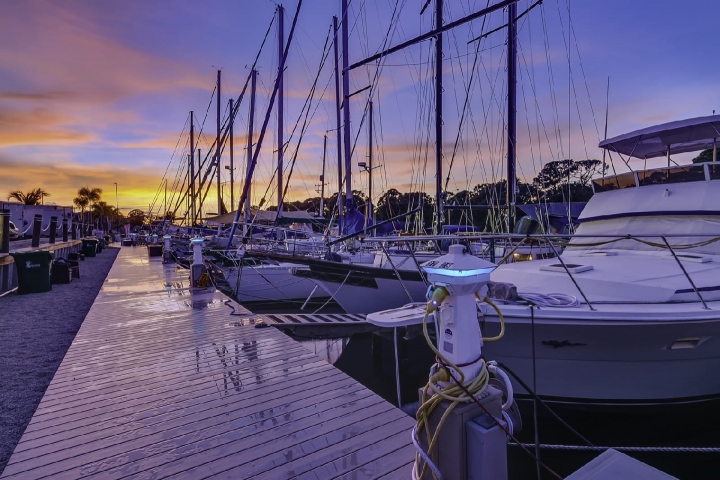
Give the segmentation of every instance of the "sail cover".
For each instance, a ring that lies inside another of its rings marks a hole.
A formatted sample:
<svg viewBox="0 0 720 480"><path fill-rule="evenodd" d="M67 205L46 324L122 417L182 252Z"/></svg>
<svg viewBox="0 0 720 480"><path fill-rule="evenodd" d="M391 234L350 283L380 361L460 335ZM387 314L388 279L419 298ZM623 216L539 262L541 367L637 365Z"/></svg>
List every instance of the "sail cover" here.
<svg viewBox="0 0 720 480"><path fill-rule="evenodd" d="M700 117L672 122L654 126L632 132L602 141L598 147L625 155L641 159L666 156L669 146L671 154L690 152L713 148L715 140L720 140L720 115Z"/></svg>

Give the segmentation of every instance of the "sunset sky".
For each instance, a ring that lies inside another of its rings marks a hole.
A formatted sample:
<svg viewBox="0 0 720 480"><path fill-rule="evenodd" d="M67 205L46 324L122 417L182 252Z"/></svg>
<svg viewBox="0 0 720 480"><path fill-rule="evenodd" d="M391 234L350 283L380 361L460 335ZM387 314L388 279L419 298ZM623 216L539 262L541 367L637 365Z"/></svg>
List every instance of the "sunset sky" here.
<svg viewBox="0 0 720 480"><path fill-rule="evenodd" d="M69 206L79 187L102 187L105 201L115 205L115 184L121 210L160 208L163 178L167 178L171 201L188 152L188 112L194 110L203 156L215 136L215 99L211 100L218 68L222 70L222 111L225 116L229 95L237 98L277 8L271 0L210 0L203 2L176 0L67 0L59 1L12 0L4 2L0 23L0 198L12 191L42 187L52 195L46 201ZM608 137L665 121L708 115L720 107L720 67L715 57L720 2L712 0L546 0L520 20L518 64L518 175L529 181L545 162L565 158L602 158L597 143L603 136L607 77L610 81ZM374 138L374 196L391 187L402 190L434 190L433 142L433 41L429 41L385 58L383 62L351 72L351 92L375 85L351 98L354 189L367 189L367 173L361 173L356 163L367 160L367 125L362 116L371 91L375 105ZM505 73L505 34L503 30L471 44L466 42L503 24L504 13L499 12L446 34L444 42L444 179L452 162L448 190L455 191L502 178L504 157ZM321 169L323 134L328 133L327 196L337 189L334 94L332 50L319 75L304 137L298 148L302 108L319 68L333 15L340 15L340 0L303 0L286 70L285 153L287 167L298 150L287 200L313 197ZM350 0L350 63L433 28L434 3L420 16L424 0ZM259 78L255 136L263 121L277 68L277 20L258 61ZM252 199L255 205L266 195L268 206L277 203L274 187L270 186L276 149L276 117L273 113L261 151ZM235 123L236 202L244 167L248 106L247 96ZM486 7L488 0L445 0L445 23ZM285 2L285 34L287 39L298 0ZM209 191L207 212L216 212L215 190ZM524 12L533 2L520 0L517 11ZM223 184L224 197L229 205L229 184ZM223 170L222 183L229 180L229 170ZM223 165L230 161L226 148Z"/></svg>

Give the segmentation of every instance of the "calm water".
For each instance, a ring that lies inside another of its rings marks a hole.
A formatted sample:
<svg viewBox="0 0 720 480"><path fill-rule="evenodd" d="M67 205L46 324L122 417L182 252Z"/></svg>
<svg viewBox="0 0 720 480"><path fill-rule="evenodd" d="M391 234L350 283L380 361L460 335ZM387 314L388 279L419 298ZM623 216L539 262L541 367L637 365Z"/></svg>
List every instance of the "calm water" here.
<svg viewBox="0 0 720 480"><path fill-rule="evenodd" d="M563 419L596 445L611 446L687 446L720 447L720 404L660 410L643 410L626 413L554 409ZM347 338L316 340L300 339L307 347L391 403L397 405L397 395L392 337L383 338L373 334L360 334ZM720 454L696 453L632 453L629 455L682 480L720 479ZM433 356L421 336L409 340L399 339L399 358L401 377L401 398L406 411L413 411L411 403L416 402L418 389L425 384ZM567 476L597 456L600 452L577 452L541 450L541 460L562 476ZM580 444L577 439L550 417L539 415L539 442L551 444ZM508 451L509 476L513 480L537 478L535 462L517 447L509 446ZM532 407L528 402L520 404L523 414L523 431L517 435L521 442L534 443ZM555 478L545 472L541 479Z"/></svg>

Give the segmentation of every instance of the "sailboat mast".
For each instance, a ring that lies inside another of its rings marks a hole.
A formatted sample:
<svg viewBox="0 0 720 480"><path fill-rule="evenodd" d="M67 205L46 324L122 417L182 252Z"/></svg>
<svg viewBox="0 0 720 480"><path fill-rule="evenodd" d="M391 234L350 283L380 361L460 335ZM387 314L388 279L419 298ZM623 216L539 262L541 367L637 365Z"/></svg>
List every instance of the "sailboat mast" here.
<svg viewBox="0 0 720 480"><path fill-rule="evenodd" d="M368 134L369 139L368 171L368 212L366 212L366 218L374 219L374 212L372 202L372 191L373 193L372 185L373 155L373 102L369 101Z"/></svg>
<svg viewBox="0 0 720 480"><path fill-rule="evenodd" d="M251 73L251 95L250 100L249 125L247 147L246 184L248 184L248 194L245 199L244 212L244 220L247 224L250 220L250 207L251 202L250 198L251 184L251 172L250 168L252 163L253 153L253 136L255 109L256 83L257 70L253 69Z"/></svg>
<svg viewBox="0 0 720 480"><path fill-rule="evenodd" d="M442 82L442 52L443 50L442 33L436 34L435 51L435 133L436 187L437 227L436 234L441 231L444 220L442 189ZM436 0L435 4L436 8L436 29L441 29L443 22L443 0Z"/></svg>
<svg viewBox="0 0 720 480"><path fill-rule="evenodd" d="M342 0L341 20L343 53L342 58L343 69L342 72L343 78L342 82L343 94L343 126L344 148L345 170L345 206L347 210L352 206L351 163L351 146L350 123L349 93L349 72L348 67L349 63L348 44L349 37L348 22L348 0Z"/></svg>
<svg viewBox="0 0 720 480"><path fill-rule="evenodd" d="M517 8L516 3L511 3L508 7L508 47L507 62L508 84L508 114L507 127L508 131L507 162L507 180L506 203L508 211L507 214L507 228L509 233L514 226L517 182L516 173L516 61L516 52L517 30L516 24Z"/></svg>
<svg viewBox="0 0 720 480"><path fill-rule="evenodd" d="M322 173L320 179L320 184L321 188L320 195L320 205L319 212L321 216L324 216L324 206L325 184L325 173L326 161L327 139L327 133L324 137L323 148Z"/></svg>
<svg viewBox="0 0 720 480"><path fill-rule="evenodd" d="M201 150L199 147L197 150L197 154L198 180L200 184L201 162ZM201 201L200 204L199 209L196 209L195 214L195 220L202 219L202 207L203 203ZM197 193L199 197L201 195L202 185L198 185L198 189ZM193 198L193 204L195 204L195 198ZM195 186L193 182L193 189ZM198 207L193 207L196 208Z"/></svg>
<svg viewBox="0 0 720 480"><path fill-rule="evenodd" d="M338 215L338 228L339 233L343 232L342 227L343 214L342 203L342 186L343 180L342 171L343 171L341 131L341 106L339 81L340 77L338 49L338 35L337 16L333 16L334 48L335 74L335 87L336 109L336 121L337 157L338 179L337 201Z"/></svg>
<svg viewBox="0 0 720 480"><path fill-rule="evenodd" d="M191 225L195 225L196 221L195 200L195 182L194 159L195 146L194 141L194 112L190 110L190 144L189 167L189 181L190 199Z"/></svg>
<svg viewBox="0 0 720 480"><path fill-rule="evenodd" d="M283 61L284 51L284 6L278 5L278 58L278 100L277 123L277 145L278 149L277 154L278 179L277 190L278 197L277 218L282 217L283 183L283 151L284 147L283 130L283 93L284 65Z"/></svg>
<svg viewBox="0 0 720 480"><path fill-rule="evenodd" d="M233 98L229 98L229 110L230 114L229 121L229 130L230 164L229 168L230 170L230 209L234 208L234 151L233 128L234 124L233 105Z"/></svg>
<svg viewBox="0 0 720 480"><path fill-rule="evenodd" d="M217 97L216 101L217 107L217 121L216 148L215 159L217 187L217 196L218 202L217 213L218 215L222 214L222 202L221 179L220 154L221 116L221 70L217 70Z"/></svg>

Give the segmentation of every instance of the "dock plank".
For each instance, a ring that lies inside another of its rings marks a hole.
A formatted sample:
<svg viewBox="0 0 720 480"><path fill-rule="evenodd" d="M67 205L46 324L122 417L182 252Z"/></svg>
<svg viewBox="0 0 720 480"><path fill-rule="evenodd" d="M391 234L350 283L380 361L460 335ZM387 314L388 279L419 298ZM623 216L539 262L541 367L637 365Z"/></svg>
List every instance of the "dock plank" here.
<svg viewBox="0 0 720 480"><path fill-rule="evenodd" d="M364 466L363 478L379 477L412 461L409 433L413 420L275 328L260 328L238 320L237 313L251 318L255 315L236 304L226 307L227 298L215 291L190 291L186 271L147 258L144 250L124 247L2 475L2 479L58 477L149 478L176 476L187 478L276 478L327 471L330 465L347 464L345 457L359 454Z"/></svg>

